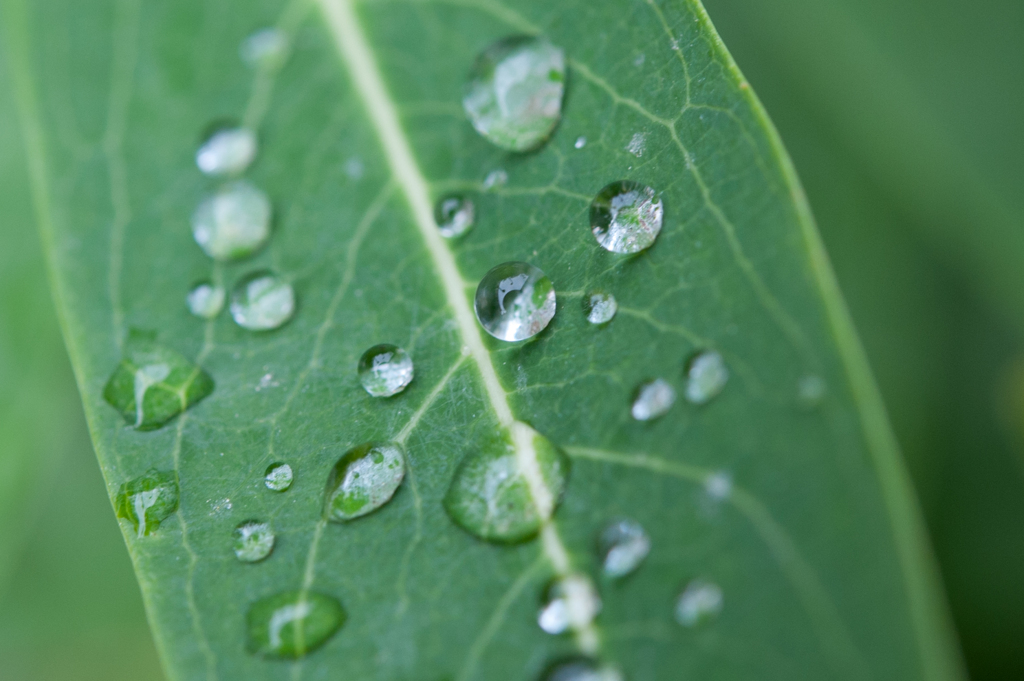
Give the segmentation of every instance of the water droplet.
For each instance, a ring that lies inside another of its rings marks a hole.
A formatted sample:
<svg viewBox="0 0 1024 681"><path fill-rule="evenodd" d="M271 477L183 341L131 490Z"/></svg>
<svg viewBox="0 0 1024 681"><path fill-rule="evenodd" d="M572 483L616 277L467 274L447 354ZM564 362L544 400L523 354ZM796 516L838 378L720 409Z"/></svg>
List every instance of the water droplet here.
<svg viewBox="0 0 1024 681"><path fill-rule="evenodd" d="M798 399L803 406L809 408L818 405L824 397L827 391L827 385L822 377L815 375L806 375L801 378L798 383Z"/></svg>
<svg viewBox="0 0 1024 681"><path fill-rule="evenodd" d="M346 174L350 179L357 180L363 176L365 172L365 168L363 162L358 157L352 157L345 162L344 169Z"/></svg>
<svg viewBox="0 0 1024 681"><path fill-rule="evenodd" d="M211 319L217 316L223 308L226 295L224 288L208 282L202 282L195 285L189 292L187 296L187 304L192 314L206 319Z"/></svg>
<svg viewBox="0 0 1024 681"><path fill-rule="evenodd" d="M372 397L390 397L404 390L414 377L414 368L412 359L404 349L391 344L382 344L371 347L363 354L358 365L358 376L363 387Z"/></svg>
<svg viewBox="0 0 1024 681"><path fill-rule="evenodd" d="M589 625L601 610L601 601L589 579L582 575L570 575L562 579L557 579L550 583L545 592L545 603L538 615L538 624L543 631L550 634L560 634L570 629L580 629Z"/></svg>
<svg viewBox="0 0 1024 681"><path fill-rule="evenodd" d="M499 340L510 341L521 341L537 335L549 324L556 312L556 294L550 279L539 269L523 262L507 262L493 268L482 279L475 294L474 307L478 321L488 333Z"/></svg>
<svg viewBox="0 0 1024 681"><path fill-rule="evenodd" d="M250 652L268 657L298 658L322 645L344 624L347 616L345 610L335 598L321 593L304 590L295 590L280 593L258 600L250 606L247 617L247 647Z"/></svg>
<svg viewBox="0 0 1024 681"><path fill-rule="evenodd" d="M634 66L641 67L645 62L645 53L640 53L633 61Z"/></svg>
<svg viewBox="0 0 1024 681"><path fill-rule="evenodd" d="M574 658L561 661L549 667L542 677L542 681L624 681L625 678L621 671L614 667L596 662L588 658Z"/></svg>
<svg viewBox="0 0 1024 681"><path fill-rule="evenodd" d="M729 373L721 354L712 350L706 350L698 353L692 357L688 364L686 375L687 382L685 392L686 399L693 404L704 404L708 402L720 393L728 381Z"/></svg>
<svg viewBox="0 0 1024 681"><path fill-rule="evenodd" d="M647 421L655 419L666 413L675 402L676 394L674 388L663 379L659 378L642 384L638 389L631 410L632 417L641 421Z"/></svg>
<svg viewBox="0 0 1024 681"><path fill-rule="evenodd" d="M148 340L130 338L125 350L125 355L105 386L103 396L106 401L120 412L130 426L139 430L152 430L160 427L175 416L209 395L214 390L214 381L207 373L178 353Z"/></svg>
<svg viewBox="0 0 1024 681"><path fill-rule="evenodd" d="M529 539L538 532L542 523L552 514L564 491L569 473L569 461L550 441L525 424L515 422L509 431L495 433L495 438L481 449L468 455L459 466L443 501L444 507L454 522L472 534L485 540L512 543ZM523 459L535 460L538 468L532 473L537 476L545 494L544 499L535 499L520 464ZM526 450L532 448L532 456Z"/></svg>
<svg viewBox="0 0 1024 681"><path fill-rule="evenodd" d="M675 618L682 626L693 627L714 617L721 611L723 604L723 593L719 586L713 583L697 579L690 582L678 599L675 611Z"/></svg>
<svg viewBox="0 0 1024 681"><path fill-rule="evenodd" d="M389 443L365 443L351 449L335 463L328 480L324 515L326 519L339 522L349 521L368 514L384 505L392 498L402 481L405 473L405 462L402 450L398 445Z"/></svg>
<svg viewBox="0 0 1024 681"><path fill-rule="evenodd" d="M276 329L288 321L294 313L295 305L294 292L290 284L277 276L266 272L257 272L247 276L238 283L233 291L230 308L231 316L239 326L249 330L256 331Z"/></svg>
<svg viewBox="0 0 1024 681"><path fill-rule="evenodd" d="M434 216L439 232L443 237L451 239L463 235L473 227L475 218L475 208L473 202L467 197L460 195L449 195L438 200L435 206Z"/></svg>
<svg viewBox="0 0 1024 681"><path fill-rule="evenodd" d="M502 169L498 169L490 172L485 176L483 183L483 190L488 190L506 185L508 182L508 175L506 171Z"/></svg>
<svg viewBox="0 0 1024 681"><path fill-rule="evenodd" d="M646 141L646 133L636 133L631 138L626 148L627 151L637 157L641 157L645 151Z"/></svg>
<svg viewBox="0 0 1024 681"><path fill-rule="evenodd" d="M234 539L233 550L239 561L252 563L260 561L267 557L273 549L275 540L275 535L268 523L253 520L249 520L238 525L234 531Z"/></svg>
<svg viewBox="0 0 1024 681"><path fill-rule="evenodd" d="M617 311L617 302L613 295L609 293L599 291L595 291L588 294L583 300L585 313L589 322L593 324L603 324L609 322L615 315Z"/></svg>
<svg viewBox="0 0 1024 681"><path fill-rule="evenodd" d="M604 529L599 537L599 548L602 559L602 567L605 575L612 578L619 578L634 572L648 555L651 547L650 539L642 526L635 521L624 519L613 522Z"/></svg>
<svg viewBox="0 0 1024 681"><path fill-rule="evenodd" d="M574 143L574 148L578 149L582 149L586 145L587 141L586 136L579 136Z"/></svg>
<svg viewBox="0 0 1024 681"><path fill-rule="evenodd" d="M291 487L293 480L293 470L289 464L280 462L274 462L266 469L264 481L267 488L276 492L283 492Z"/></svg>
<svg viewBox="0 0 1024 681"><path fill-rule="evenodd" d="M263 246L270 234L271 205L265 194L247 181L241 180L226 184L201 202L192 219L193 235L196 242L209 257L219 260L230 260L249 256Z"/></svg>
<svg viewBox="0 0 1024 681"><path fill-rule="evenodd" d="M151 469L144 475L133 479L121 485L115 499L116 516L131 521L138 537L150 535L157 530L161 522L175 512L178 506L179 490L176 474L169 471L165 472Z"/></svg>
<svg viewBox="0 0 1024 681"><path fill-rule="evenodd" d="M721 501L726 499L730 496L732 489L732 479L728 472L721 471L713 473L706 478L704 486L706 494L714 501Z"/></svg>
<svg viewBox="0 0 1024 681"><path fill-rule="evenodd" d="M654 190L637 182L624 180L611 183L600 191L591 204L590 217L592 232L600 245L608 251L626 254L636 253L651 246L661 231L663 216L663 205L660 199L656 200Z"/></svg>
<svg viewBox="0 0 1024 681"><path fill-rule="evenodd" d="M463 106L474 128L488 140L499 147L512 151L527 151L536 148L550 136L560 118L565 82L565 54L544 38L517 36L498 41L479 54L470 73L463 100Z"/></svg>
<svg viewBox="0 0 1024 681"><path fill-rule="evenodd" d="M260 29L247 37L241 44L239 50L242 60L251 67L258 68L267 68L281 65L287 57L289 49L289 40L286 32L274 27Z"/></svg>
<svg viewBox="0 0 1024 681"><path fill-rule="evenodd" d="M197 167L206 175L215 176L234 175L244 172L255 158L257 151L257 140L255 132L243 127L220 128L208 136L198 149L195 158Z"/></svg>

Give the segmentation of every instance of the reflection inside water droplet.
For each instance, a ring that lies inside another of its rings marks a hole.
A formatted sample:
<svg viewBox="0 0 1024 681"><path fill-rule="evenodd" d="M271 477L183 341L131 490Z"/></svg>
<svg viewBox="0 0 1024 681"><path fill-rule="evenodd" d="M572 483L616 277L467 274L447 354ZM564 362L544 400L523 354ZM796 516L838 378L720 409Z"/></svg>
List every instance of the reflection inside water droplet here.
<svg viewBox="0 0 1024 681"><path fill-rule="evenodd" d="M654 190L637 182L624 180L609 184L600 191L591 203L590 218L592 233L602 247L611 252L626 254L636 253L650 247L662 229L663 205L660 199L656 199Z"/></svg>
<svg viewBox="0 0 1024 681"><path fill-rule="evenodd" d="M435 206L434 216L439 232L443 237L451 239L463 235L473 227L475 216L475 210L473 202L467 197L460 195L449 195L438 200Z"/></svg>
<svg viewBox="0 0 1024 681"><path fill-rule="evenodd" d="M584 306L584 310L587 316L587 320L592 324L603 324L609 322L615 315L617 311L617 302L614 296L609 293L599 291L595 291L586 295L583 300Z"/></svg>
<svg viewBox="0 0 1024 681"><path fill-rule="evenodd" d="M189 292L187 296L187 304L191 313L196 316L207 319L211 319L217 316L223 308L226 296L224 288L207 281L196 284Z"/></svg>
<svg viewBox="0 0 1024 681"><path fill-rule="evenodd" d="M249 182L240 180L226 184L202 201L193 216L192 223L194 239L207 255L218 260L228 260L247 257L263 246L270 234L271 205L265 194Z"/></svg>
<svg viewBox="0 0 1024 681"><path fill-rule="evenodd" d="M238 525L234 531L233 550L239 561L252 563L260 561L267 557L273 549L275 541L275 535L268 523L253 520L249 520Z"/></svg>
<svg viewBox="0 0 1024 681"><path fill-rule="evenodd" d="M404 390L414 378L414 367L412 359L404 349L390 344L381 344L372 347L363 354L358 365L358 376L363 387L373 397L390 397Z"/></svg>
<svg viewBox="0 0 1024 681"><path fill-rule="evenodd" d="M601 601L589 579L582 575L574 574L551 582L545 592L545 603L538 614L538 624L543 631L550 634L560 634L572 629L581 629L589 625L601 611Z"/></svg>
<svg viewBox="0 0 1024 681"><path fill-rule="evenodd" d="M293 479L293 470L289 464L280 462L275 462L266 468L264 482L266 487L272 491L281 492L286 491L292 485Z"/></svg>
<svg viewBox="0 0 1024 681"><path fill-rule="evenodd" d="M390 501L401 483L405 474L405 459L400 446L392 443L365 443L351 449L335 463L328 480L324 513L324 517L330 521L344 522L367 515Z"/></svg>
<svg viewBox="0 0 1024 681"><path fill-rule="evenodd" d="M698 352L690 361L687 368L685 396L688 401L695 404L705 404L715 397L724 389L729 377L729 373L721 354L712 350Z"/></svg>
<svg viewBox="0 0 1024 681"><path fill-rule="evenodd" d="M285 591L259 600L250 606L247 616L247 648L249 652L269 657L298 658L322 645L343 625L346 619L346 612L335 598L321 593L304 590Z"/></svg>
<svg viewBox="0 0 1024 681"><path fill-rule="evenodd" d="M158 529L160 523L176 511L178 506L179 490L176 473L170 471L159 471L151 468L145 475L133 479L121 485L115 499L116 516L130 521L138 537L150 535Z"/></svg>
<svg viewBox="0 0 1024 681"><path fill-rule="evenodd" d="M550 279L539 269L523 262L508 262L495 267L486 274L479 284L474 300L474 307L477 318L483 328L493 337L506 341L521 341L537 335L549 324L556 311L556 295Z"/></svg>
<svg viewBox="0 0 1024 681"><path fill-rule="evenodd" d="M255 131L242 127L216 129L201 145L196 154L196 165L204 174L212 176L237 175L246 170L255 158L257 151L257 140Z"/></svg>
<svg viewBox="0 0 1024 681"><path fill-rule="evenodd" d="M648 535L640 524L632 520L622 519L612 523L603 530L599 539L599 549L602 560L602 568L605 575L612 578L623 577L635 571L648 555L651 545Z"/></svg>
<svg viewBox="0 0 1024 681"><path fill-rule="evenodd" d="M665 414L675 402L676 396L675 389L663 379L659 378L642 384L638 389L631 409L631 413L634 419L642 421L653 420Z"/></svg>
<svg viewBox="0 0 1024 681"><path fill-rule="evenodd" d="M675 618L682 626L693 627L715 617L721 611L723 604L723 593L719 586L711 582L697 579L690 582L678 599L675 611Z"/></svg>
<svg viewBox="0 0 1024 681"><path fill-rule="evenodd" d="M276 275L266 272L255 272L242 279L233 290L230 308L231 316L238 325L248 330L257 331L276 329L288 321L294 312L295 306L294 292L291 285Z"/></svg>

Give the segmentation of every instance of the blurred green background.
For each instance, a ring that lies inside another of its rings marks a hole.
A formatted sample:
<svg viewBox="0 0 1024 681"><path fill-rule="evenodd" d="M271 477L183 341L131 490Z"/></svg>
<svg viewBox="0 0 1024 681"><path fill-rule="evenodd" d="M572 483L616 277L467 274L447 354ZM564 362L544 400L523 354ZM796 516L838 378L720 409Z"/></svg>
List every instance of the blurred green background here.
<svg viewBox="0 0 1024 681"><path fill-rule="evenodd" d="M947 0L705 0L707 11L779 128L800 173L916 483L971 674L975 680L1024 680L1024 151L1024 1L986 0L968 4ZM99 474L51 305L31 204L9 80L0 51L0 472L0 679L137 681L162 678L134 577Z"/></svg>

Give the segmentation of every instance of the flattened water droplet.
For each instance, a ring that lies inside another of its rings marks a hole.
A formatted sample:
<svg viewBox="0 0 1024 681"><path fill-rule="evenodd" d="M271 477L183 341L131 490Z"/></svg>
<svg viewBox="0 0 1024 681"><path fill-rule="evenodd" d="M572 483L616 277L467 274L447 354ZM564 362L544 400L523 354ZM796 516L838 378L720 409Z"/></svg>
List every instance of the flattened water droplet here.
<svg viewBox="0 0 1024 681"><path fill-rule="evenodd" d="M179 497L179 488L176 475L171 471L160 471L151 468L145 475L133 479L121 485L115 499L115 508L117 517L131 521L138 537L150 535L157 530L161 522L177 510Z"/></svg>
<svg viewBox="0 0 1024 681"><path fill-rule="evenodd" d="M202 201L192 217L193 238L207 255L217 260L229 260L249 256L264 245L270 234L271 205L265 194L247 181L239 180L227 184Z"/></svg>
<svg viewBox="0 0 1024 681"><path fill-rule="evenodd" d="M239 174L246 170L255 158L257 151L257 140L255 132L244 127L220 128L210 134L197 150L196 157L196 165L205 174L211 176L222 176Z"/></svg>
<svg viewBox="0 0 1024 681"><path fill-rule="evenodd" d="M475 208L473 202L467 197L460 195L449 195L439 199L435 205L434 216L440 235L449 239L458 237L464 234L473 227L475 218Z"/></svg>
<svg viewBox="0 0 1024 681"><path fill-rule="evenodd" d="M612 578L623 577L635 571L648 555L651 547L650 539L640 523L623 518L612 523L603 530L599 539L599 548L602 561L602 568L605 575Z"/></svg>
<svg viewBox="0 0 1024 681"><path fill-rule="evenodd" d="M676 396L675 389L663 379L659 378L642 384L638 389L631 410L632 417L641 421L653 420L665 414L675 402Z"/></svg>
<svg viewBox="0 0 1024 681"><path fill-rule="evenodd" d="M545 592L544 605L538 613L538 624L543 631L550 634L560 634L572 629L581 629L590 624L599 613L602 605L599 597L589 579L582 575L570 575L562 579L555 580L549 584Z"/></svg>
<svg viewBox="0 0 1024 681"><path fill-rule="evenodd" d="M289 40L286 32L274 27L260 29L247 37L240 45L239 52L242 59L249 67L260 68L274 67L281 65L287 57L289 49Z"/></svg>
<svg viewBox="0 0 1024 681"><path fill-rule="evenodd" d="M333 597L317 592L302 590L296 590L279 593L259 600L251 605L247 615L247 648L250 652L268 657L289 658L299 658L322 645L344 624L347 615L340 603Z"/></svg>
<svg viewBox="0 0 1024 681"><path fill-rule="evenodd" d="M412 359L404 349L390 344L381 344L372 347L363 354L358 365L358 376L363 387L373 397L390 397L404 390L414 378L414 367Z"/></svg>
<svg viewBox="0 0 1024 681"><path fill-rule="evenodd" d="M267 272L255 272L242 279L233 290L230 308L231 316L238 325L248 330L257 331L276 329L288 321L294 313L295 305L294 292L290 284L277 276Z"/></svg>
<svg viewBox="0 0 1024 681"><path fill-rule="evenodd" d="M506 185L508 182L508 175L506 171L502 169L497 169L488 173L485 177L482 185L484 190L488 190Z"/></svg>
<svg viewBox="0 0 1024 681"><path fill-rule="evenodd" d="M820 403L827 391L827 386L823 378L814 374L803 376L798 383L798 399L802 406L809 408L813 407Z"/></svg>
<svg viewBox="0 0 1024 681"><path fill-rule="evenodd" d="M196 316L207 319L211 319L217 316L223 308L226 296L225 289L210 282L200 282L191 289L187 296L187 302L190 312Z"/></svg>
<svg viewBox="0 0 1024 681"><path fill-rule="evenodd" d="M289 464L281 462L275 462L266 468L264 482L266 487L271 490L277 492L283 492L291 487L293 480L293 470Z"/></svg>
<svg viewBox="0 0 1024 681"><path fill-rule="evenodd" d="M253 520L249 520L238 525L234 531L234 538L233 549L236 556L241 562L257 562L267 557L273 549L275 541L275 535L268 523Z"/></svg>
<svg viewBox="0 0 1024 681"><path fill-rule="evenodd" d="M400 447L392 443L365 443L349 450L333 467L327 483L324 517L330 521L343 522L367 515L385 504L392 498L402 481L405 473L404 455Z"/></svg>
<svg viewBox="0 0 1024 681"><path fill-rule="evenodd" d="M678 599L675 611L675 618L682 626L693 627L714 617L721 611L723 604L723 593L719 586L711 582L697 579L690 582Z"/></svg>
<svg viewBox="0 0 1024 681"><path fill-rule="evenodd" d="M611 252L629 254L644 250L653 244L661 230L663 218L663 205L661 199L656 199L654 189L636 182L624 180L611 183L602 189L591 203L590 220L593 235L601 246Z"/></svg>
<svg viewBox="0 0 1024 681"><path fill-rule="evenodd" d="M565 82L565 53L544 38L517 36L498 41L479 54L472 69L465 90L463 106L474 128L488 140L499 147L512 151L527 151L536 148L549 138L560 118Z"/></svg>
<svg viewBox="0 0 1024 681"><path fill-rule="evenodd" d="M443 500L444 507L454 522L475 536L490 541L513 543L529 539L539 531L542 521L550 517L564 492L569 472L569 460L550 441L525 424L516 421L508 432L494 434L496 438L478 451L470 453L461 463ZM537 460L536 474L546 493L543 499L535 499L520 464L522 459ZM527 447L533 449L533 457L524 451ZM525 454L521 460L516 451Z"/></svg>
<svg viewBox="0 0 1024 681"><path fill-rule="evenodd" d="M573 658L556 663L549 668L542 677L542 681L624 681L625 677L617 668L603 664L588 658Z"/></svg>
<svg viewBox="0 0 1024 681"><path fill-rule="evenodd" d="M603 324L609 322L615 315L617 311L617 302L615 298L612 294L600 291L593 291L583 298L584 309L588 321L593 324Z"/></svg>
<svg viewBox="0 0 1024 681"><path fill-rule="evenodd" d="M129 338L124 357L107 382L103 394L105 400L120 412L130 426L139 430L152 430L160 427L175 416L209 395L214 390L214 381L207 373L178 353L146 339Z"/></svg>
<svg viewBox="0 0 1024 681"><path fill-rule="evenodd" d="M587 141L586 136L579 136L574 143L574 148L578 149L582 149L586 145Z"/></svg>
<svg viewBox="0 0 1024 681"><path fill-rule="evenodd" d="M715 397L724 389L729 377L729 373L721 354L712 350L708 350L697 353L690 359L686 372L686 384L685 395L687 400L694 404L705 404Z"/></svg>
<svg viewBox="0 0 1024 681"><path fill-rule="evenodd" d="M476 316L482 327L495 338L506 341L522 341L537 335L549 324L556 312L556 294L550 279L539 269L524 262L507 262L493 268L482 279L477 289L474 302Z"/></svg>

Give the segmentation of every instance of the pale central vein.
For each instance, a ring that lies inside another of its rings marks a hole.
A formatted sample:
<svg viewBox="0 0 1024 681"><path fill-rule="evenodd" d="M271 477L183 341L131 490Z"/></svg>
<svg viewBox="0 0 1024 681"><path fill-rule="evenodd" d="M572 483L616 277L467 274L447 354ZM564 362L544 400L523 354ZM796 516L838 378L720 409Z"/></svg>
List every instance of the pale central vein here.
<svg viewBox="0 0 1024 681"><path fill-rule="evenodd" d="M389 165L409 204L414 220L440 276L447 301L453 311L463 342L480 373L489 402L500 424L512 431L518 464L544 524L541 533L544 551L558 575L567 575L571 567L568 553L550 517L555 502L543 478L531 437L526 437L517 426L505 391L500 382L465 295L465 285L452 254L439 233L433 217L427 182L414 158L409 141L401 127L395 105L387 91L381 74L355 14L351 0L318 0L343 61L364 104L382 145ZM595 652L598 635L591 624L576 632L579 645L587 652Z"/></svg>

